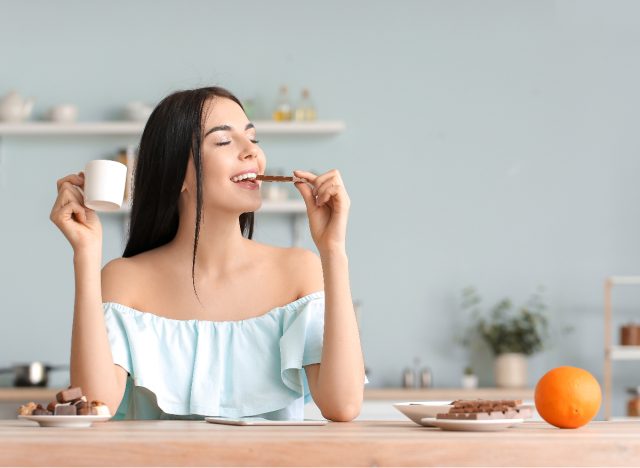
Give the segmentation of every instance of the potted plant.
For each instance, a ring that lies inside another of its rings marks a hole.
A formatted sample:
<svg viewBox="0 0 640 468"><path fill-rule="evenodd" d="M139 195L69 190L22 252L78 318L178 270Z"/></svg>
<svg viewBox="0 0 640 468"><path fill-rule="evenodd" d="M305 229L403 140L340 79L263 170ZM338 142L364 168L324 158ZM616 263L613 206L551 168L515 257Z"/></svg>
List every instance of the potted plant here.
<svg viewBox="0 0 640 468"><path fill-rule="evenodd" d="M527 357L542 350L548 335L548 321L545 314L546 306L542 300L542 288L538 289L523 306L514 311L512 303L509 299L505 298L492 307L487 315L483 315L480 308L481 299L474 287L467 287L462 292L462 308L471 312L472 324L468 331L467 341L471 339L471 335L479 335L488 345L495 356L494 367L496 386L501 387L512 388L527 387Z"/></svg>
<svg viewBox="0 0 640 468"><path fill-rule="evenodd" d="M461 383L462 383L462 388L467 389L473 389L477 388L478 384L478 378L475 374L471 366L467 366L464 371L464 375L463 375Z"/></svg>

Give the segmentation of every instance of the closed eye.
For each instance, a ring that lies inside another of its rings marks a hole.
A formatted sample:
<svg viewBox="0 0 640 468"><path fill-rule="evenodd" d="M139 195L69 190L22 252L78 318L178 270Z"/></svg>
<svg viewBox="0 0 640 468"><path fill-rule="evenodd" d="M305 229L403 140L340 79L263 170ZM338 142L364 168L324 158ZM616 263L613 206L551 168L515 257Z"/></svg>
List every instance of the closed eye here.
<svg viewBox="0 0 640 468"><path fill-rule="evenodd" d="M231 141L222 141L224 142L219 142L215 144L218 146L222 146L227 145L231 143ZM254 139L249 140L254 144L258 144L260 140Z"/></svg>

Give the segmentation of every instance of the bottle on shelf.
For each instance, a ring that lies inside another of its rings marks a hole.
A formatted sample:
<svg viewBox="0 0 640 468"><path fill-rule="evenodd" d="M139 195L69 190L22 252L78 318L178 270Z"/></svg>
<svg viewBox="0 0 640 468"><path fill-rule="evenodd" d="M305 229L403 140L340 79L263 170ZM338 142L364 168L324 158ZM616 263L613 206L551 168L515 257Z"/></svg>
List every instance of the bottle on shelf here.
<svg viewBox="0 0 640 468"><path fill-rule="evenodd" d="M627 417L640 417L640 387L634 387L632 388L628 388L627 391L631 396L627 403Z"/></svg>
<svg viewBox="0 0 640 468"><path fill-rule="evenodd" d="M413 369L409 367L408 367L404 369L402 377L402 384L403 388L414 388L415 386L415 377Z"/></svg>
<svg viewBox="0 0 640 468"><path fill-rule="evenodd" d="M288 87L284 84L280 89L276 106L272 116L273 120L278 121L290 121L292 118L292 107L289 98L288 91Z"/></svg>
<svg viewBox="0 0 640 468"><path fill-rule="evenodd" d="M302 91L301 98L294 112L294 120L299 121L312 121L316 120L316 111L315 106L310 97L310 91L305 87Z"/></svg>
<svg viewBox="0 0 640 468"><path fill-rule="evenodd" d="M429 367L425 367L421 370L420 377L420 386L423 388L429 388L433 386L433 375Z"/></svg>

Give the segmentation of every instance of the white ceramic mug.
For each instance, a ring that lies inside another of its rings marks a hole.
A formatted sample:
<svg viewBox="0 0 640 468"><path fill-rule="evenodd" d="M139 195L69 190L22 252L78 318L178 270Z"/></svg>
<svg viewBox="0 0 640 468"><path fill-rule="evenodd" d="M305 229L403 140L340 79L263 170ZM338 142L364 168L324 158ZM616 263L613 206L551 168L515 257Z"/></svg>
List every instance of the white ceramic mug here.
<svg viewBox="0 0 640 468"><path fill-rule="evenodd" d="M114 211L119 209L122 205L124 197L125 184L127 175L127 166L119 162L111 160L92 160L86 164L84 172L84 188L83 192L84 200L84 205L91 209L98 211Z"/></svg>
<svg viewBox="0 0 640 468"><path fill-rule="evenodd" d="M62 104L64 105L53 106L49 111L49 117L53 122L68 123L75 122L77 118L78 114L78 109L76 106L69 104Z"/></svg>

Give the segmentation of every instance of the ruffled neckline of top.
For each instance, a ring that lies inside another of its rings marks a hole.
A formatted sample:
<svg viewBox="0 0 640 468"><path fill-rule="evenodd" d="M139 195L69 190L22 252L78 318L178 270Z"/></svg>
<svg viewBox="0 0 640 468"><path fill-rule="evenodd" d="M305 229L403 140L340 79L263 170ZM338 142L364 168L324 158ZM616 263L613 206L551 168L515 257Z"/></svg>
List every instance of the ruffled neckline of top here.
<svg viewBox="0 0 640 468"><path fill-rule="evenodd" d="M127 312L131 314L142 318L145 317L155 320L159 320L168 322L196 324L200 323L215 324L237 324L248 323L266 318L282 310L294 310L307 303L313 300L324 296L324 291L316 291L281 306L278 306L260 315L240 320L217 321L196 319L185 319L185 320L169 318L147 311L142 311L122 304L117 302L107 302L103 303L103 307L111 306L117 310Z"/></svg>

